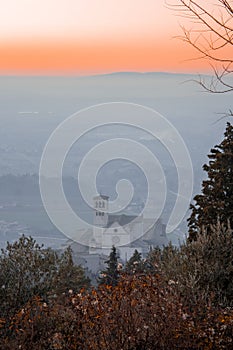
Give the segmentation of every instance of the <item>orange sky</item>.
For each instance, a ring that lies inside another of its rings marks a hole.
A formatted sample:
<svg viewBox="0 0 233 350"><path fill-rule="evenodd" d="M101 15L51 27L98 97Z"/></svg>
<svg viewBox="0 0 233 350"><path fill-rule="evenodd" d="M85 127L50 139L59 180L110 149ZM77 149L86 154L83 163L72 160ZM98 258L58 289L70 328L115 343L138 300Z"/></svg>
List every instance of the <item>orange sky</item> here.
<svg viewBox="0 0 233 350"><path fill-rule="evenodd" d="M174 41L169 43L135 43L131 44L123 43L102 43L89 45L84 43L62 42L58 42L14 43L5 44L0 47L0 74L79 74L77 75L105 73L119 71L163 71L184 72L206 70L209 68L208 62L192 61L185 61L186 58L195 56L193 50L183 43Z"/></svg>
<svg viewBox="0 0 233 350"><path fill-rule="evenodd" d="M148 0L144 3L140 0L40 0L9 0L2 2L0 16L0 74L76 74L80 75L87 74L105 73L117 71L171 71L186 72L190 71L197 72L206 70L210 67L206 61L184 61L189 58L195 57L195 52L188 46L177 39L171 39L176 35L180 34L178 19L164 4L164 0Z"/></svg>

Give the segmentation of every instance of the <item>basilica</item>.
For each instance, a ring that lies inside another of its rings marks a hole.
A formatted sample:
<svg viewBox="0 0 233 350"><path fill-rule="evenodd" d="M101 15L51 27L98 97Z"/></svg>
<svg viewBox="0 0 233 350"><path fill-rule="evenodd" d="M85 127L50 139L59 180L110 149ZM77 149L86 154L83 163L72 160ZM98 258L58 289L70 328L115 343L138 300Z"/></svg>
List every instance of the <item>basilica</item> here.
<svg viewBox="0 0 233 350"><path fill-rule="evenodd" d="M76 262L87 268L96 274L104 267L104 262L107 258L113 245L117 248L119 257L123 263L130 259L136 249L144 258L152 248L165 246L169 243L166 234L166 226L160 218L155 222L151 219L142 217L144 215L137 215L132 213L109 214L109 197L105 195L99 195L93 198L93 205L94 209L93 214L93 229L88 229L80 233L82 236L82 242L84 241L86 245L82 245L76 242L69 241L66 245L70 245L76 258Z"/></svg>

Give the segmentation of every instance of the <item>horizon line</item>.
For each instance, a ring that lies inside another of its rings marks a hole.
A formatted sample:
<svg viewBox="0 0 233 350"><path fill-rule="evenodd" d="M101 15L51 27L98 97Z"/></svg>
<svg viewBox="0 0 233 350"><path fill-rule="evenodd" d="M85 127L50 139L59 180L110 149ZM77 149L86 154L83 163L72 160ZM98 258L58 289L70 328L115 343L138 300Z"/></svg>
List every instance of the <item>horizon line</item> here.
<svg viewBox="0 0 233 350"><path fill-rule="evenodd" d="M10 72L8 73L0 72L0 77L30 77L34 78L45 77L51 77L75 78L94 77L105 76L127 74L132 75L136 74L141 75L154 74L175 75L183 75L208 76L212 76L211 72L204 71L200 72L186 71L165 71L161 70L161 71L157 70L159 71L113 71L109 72L89 73L64 73L60 72L48 74L44 73L35 73L37 72L30 73L26 72L22 73Z"/></svg>

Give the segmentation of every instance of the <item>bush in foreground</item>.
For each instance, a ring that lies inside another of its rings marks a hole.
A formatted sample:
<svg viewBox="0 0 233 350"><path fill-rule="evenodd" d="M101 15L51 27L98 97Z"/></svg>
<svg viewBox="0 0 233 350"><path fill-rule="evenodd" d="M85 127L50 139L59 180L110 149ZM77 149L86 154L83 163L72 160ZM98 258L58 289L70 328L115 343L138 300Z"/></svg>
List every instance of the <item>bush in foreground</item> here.
<svg viewBox="0 0 233 350"><path fill-rule="evenodd" d="M46 305L39 297L33 299L22 309L11 318L11 325L8 331L2 327L1 344L1 349L22 349L27 350L35 349L40 350L45 349L116 350L189 349L232 349L233 319L233 310L229 309L216 308L210 305L205 307L202 303L198 304L190 311L188 307L183 305L176 287L176 283L172 280L166 282L161 275L147 276L138 274L133 276L122 276L117 286L102 286L97 290L93 290L89 293L82 291L78 294L68 296L62 296Z"/></svg>
<svg viewBox="0 0 233 350"><path fill-rule="evenodd" d="M69 248L59 256L57 252L51 249L46 249L41 246L31 237L22 236L20 239L12 244L8 243L6 249L2 249L0 257L0 298L1 302L0 317L14 313L24 305L34 296L39 296L45 299L52 295L59 294L66 292L70 289L77 291L84 286L88 286L90 282L85 276L84 270L79 266L75 266L73 262L71 249Z"/></svg>

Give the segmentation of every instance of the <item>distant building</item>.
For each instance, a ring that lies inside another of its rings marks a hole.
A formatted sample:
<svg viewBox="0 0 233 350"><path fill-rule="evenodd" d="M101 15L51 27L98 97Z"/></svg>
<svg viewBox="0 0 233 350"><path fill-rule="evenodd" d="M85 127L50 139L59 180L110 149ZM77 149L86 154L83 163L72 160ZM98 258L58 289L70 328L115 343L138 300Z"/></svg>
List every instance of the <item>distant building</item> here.
<svg viewBox="0 0 233 350"><path fill-rule="evenodd" d="M108 213L109 209L109 197L104 195L100 195L93 198L94 203L93 222L93 230L89 229L82 232L82 241L85 241L86 246L75 242L69 242L73 251L77 256L77 262L89 269L96 275L99 271L104 268L104 262L107 258L114 244L117 248L120 258L123 262L127 261L133 254L136 248L141 253L143 257L146 257L150 249L158 246L161 247L168 244L168 240L166 234L166 225L162 223L161 218L155 222L151 219L147 219L143 218L143 215L127 215L126 213L114 215Z"/></svg>

